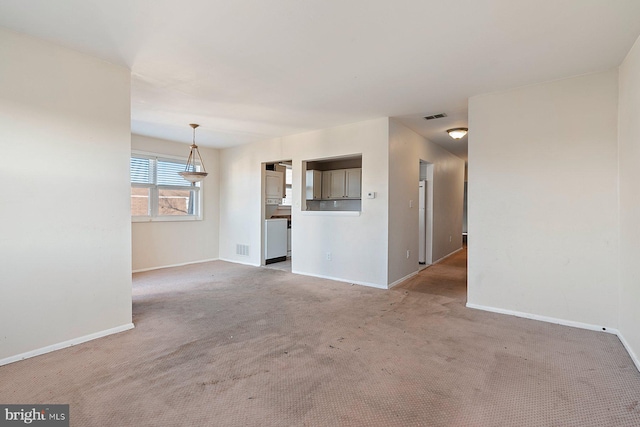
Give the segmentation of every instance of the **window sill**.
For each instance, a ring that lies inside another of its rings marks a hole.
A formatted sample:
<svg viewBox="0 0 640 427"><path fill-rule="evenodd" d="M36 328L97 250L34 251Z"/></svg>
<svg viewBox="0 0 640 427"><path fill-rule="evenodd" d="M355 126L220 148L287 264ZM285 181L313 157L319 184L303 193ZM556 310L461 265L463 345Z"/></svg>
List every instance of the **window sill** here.
<svg viewBox="0 0 640 427"><path fill-rule="evenodd" d="M202 221L202 217L194 216L164 216L160 217L132 217L131 220L132 223L157 222L173 222L196 221Z"/></svg>

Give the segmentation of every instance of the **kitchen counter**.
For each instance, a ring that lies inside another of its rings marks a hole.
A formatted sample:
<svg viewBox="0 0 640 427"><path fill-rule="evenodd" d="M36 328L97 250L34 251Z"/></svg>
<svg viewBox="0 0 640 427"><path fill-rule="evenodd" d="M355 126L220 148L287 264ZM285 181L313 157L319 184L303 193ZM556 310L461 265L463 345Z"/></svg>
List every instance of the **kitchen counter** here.
<svg viewBox="0 0 640 427"><path fill-rule="evenodd" d="M271 219L287 219L287 228L291 228L291 215L273 215L272 214Z"/></svg>

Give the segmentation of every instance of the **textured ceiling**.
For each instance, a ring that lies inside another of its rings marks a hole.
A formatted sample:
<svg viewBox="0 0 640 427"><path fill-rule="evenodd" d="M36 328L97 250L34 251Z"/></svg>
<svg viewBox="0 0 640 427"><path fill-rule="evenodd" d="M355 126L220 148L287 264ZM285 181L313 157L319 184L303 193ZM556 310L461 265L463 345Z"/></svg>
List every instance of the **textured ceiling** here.
<svg viewBox="0 0 640 427"><path fill-rule="evenodd" d="M640 33L640 0L447 0L349 0L345 1L255 0L196 0L170 1L144 0L1 0L0 5L0 25L87 53L132 69L132 132L186 142L192 137L188 123L199 122L198 141L201 145L225 147L383 116L394 117L437 143L451 144L443 129L466 124L466 105L469 96L606 69L619 65ZM424 122L421 116L443 112L450 114L446 121ZM466 156L466 138L459 143L465 147L461 156Z"/></svg>

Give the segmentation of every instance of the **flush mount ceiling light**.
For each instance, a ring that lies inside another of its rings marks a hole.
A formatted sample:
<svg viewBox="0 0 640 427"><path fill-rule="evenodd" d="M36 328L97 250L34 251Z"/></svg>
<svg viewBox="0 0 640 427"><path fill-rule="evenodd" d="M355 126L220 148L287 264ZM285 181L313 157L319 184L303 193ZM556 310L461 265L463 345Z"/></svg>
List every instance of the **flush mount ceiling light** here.
<svg viewBox="0 0 640 427"><path fill-rule="evenodd" d="M460 139L465 136L468 132L468 128L453 128L455 129L450 129L446 131L452 139Z"/></svg>
<svg viewBox="0 0 640 427"><path fill-rule="evenodd" d="M193 141L190 147L191 148L187 163L185 167L185 171L179 173L184 179L190 182L195 186L195 183L203 180L208 174L205 169L198 147L195 143L195 136L196 128L200 126L197 124L189 124L193 129ZM202 171L196 171L196 156L200 163Z"/></svg>

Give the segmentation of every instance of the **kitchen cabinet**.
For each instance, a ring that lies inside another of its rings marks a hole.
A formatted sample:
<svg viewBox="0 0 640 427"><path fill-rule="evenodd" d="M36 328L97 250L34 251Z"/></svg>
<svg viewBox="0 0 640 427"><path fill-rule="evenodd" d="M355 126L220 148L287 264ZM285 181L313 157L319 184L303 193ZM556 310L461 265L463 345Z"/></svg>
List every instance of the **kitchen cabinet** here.
<svg viewBox="0 0 640 427"><path fill-rule="evenodd" d="M343 198L357 199L361 199L361 168L354 168L350 169L342 169L326 171L322 172L322 199L345 199Z"/></svg>
<svg viewBox="0 0 640 427"><path fill-rule="evenodd" d="M361 168L355 168L351 169L346 169L345 174L345 198L360 199L361 197Z"/></svg>
<svg viewBox="0 0 640 427"><path fill-rule="evenodd" d="M322 199L322 172L317 170L306 170L306 200L317 200Z"/></svg>
<svg viewBox="0 0 640 427"><path fill-rule="evenodd" d="M323 171L322 180L322 199L331 199L344 198L345 192L344 185L345 187L345 169L335 170Z"/></svg>

